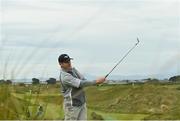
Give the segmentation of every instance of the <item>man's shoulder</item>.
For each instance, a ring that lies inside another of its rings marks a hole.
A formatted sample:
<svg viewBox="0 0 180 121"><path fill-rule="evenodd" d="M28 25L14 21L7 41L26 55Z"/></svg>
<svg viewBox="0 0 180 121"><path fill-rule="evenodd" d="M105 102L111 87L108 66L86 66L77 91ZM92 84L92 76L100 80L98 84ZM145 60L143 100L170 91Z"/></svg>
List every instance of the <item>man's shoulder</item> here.
<svg viewBox="0 0 180 121"><path fill-rule="evenodd" d="M78 71L77 70L75 67L72 67L72 70Z"/></svg>
<svg viewBox="0 0 180 121"><path fill-rule="evenodd" d="M70 74L65 71L61 69L60 71L60 75L61 77L68 76L72 76Z"/></svg>

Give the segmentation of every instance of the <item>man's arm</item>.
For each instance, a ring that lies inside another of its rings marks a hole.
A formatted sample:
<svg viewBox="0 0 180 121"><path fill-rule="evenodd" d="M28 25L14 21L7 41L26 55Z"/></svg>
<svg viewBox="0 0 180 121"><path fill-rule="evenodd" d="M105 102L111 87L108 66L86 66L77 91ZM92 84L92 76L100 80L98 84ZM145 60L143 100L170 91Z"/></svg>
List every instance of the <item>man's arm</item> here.
<svg viewBox="0 0 180 121"><path fill-rule="evenodd" d="M73 69L77 75L81 78L80 87L83 87L95 85L101 83L100 80L100 78L96 80L88 80L75 68L73 68ZM102 79L102 78L101 77L101 79Z"/></svg>
<svg viewBox="0 0 180 121"><path fill-rule="evenodd" d="M63 82L68 85L73 87L80 88L78 87L83 87L90 86L102 83L105 81L105 77L100 78L96 80L90 80L92 81L88 80L83 80L76 78L69 74L66 74L63 78Z"/></svg>
<svg viewBox="0 0 180 121"><path fill-rule="evenodd" d="M105 77L101 77L97 79L92 81L86 80L82 80L80 83L80 87L84 87L94 85L103 83L105 81Z"/></svg>
<svg viewBox="0 0 180 121"><path fill-rule="evenodd" d="M89 86L96 85L96 80L81 80L80 83L80 87L84 87Z"/></svg>
<svg viewBox="0 0 180 121"><path fill-rule="evenodd" d="M66 85L74 87L79 88L80 84L80 82L83 80L73 77L73 76L69 74L65 74L62 79L62 82Z"/></svg>

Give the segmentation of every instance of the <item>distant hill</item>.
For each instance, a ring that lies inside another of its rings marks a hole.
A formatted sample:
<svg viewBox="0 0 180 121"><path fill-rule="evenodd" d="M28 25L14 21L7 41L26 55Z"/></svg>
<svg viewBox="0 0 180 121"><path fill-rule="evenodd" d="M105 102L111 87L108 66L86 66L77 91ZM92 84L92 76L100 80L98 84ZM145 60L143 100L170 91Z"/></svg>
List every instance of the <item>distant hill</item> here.
<svg viewBox="0 0 180 121"><path fill-rule="evenodd" d="M88 106L96 110L100 110L108 112L124 113L133 114L148 114L150 115L146 118L149 119L180 119L180 90L179 92L180 85L171 85L149 84L145 84L141 85L134 85L136 86L128 85L123 85L101 86L97 88L95 87L91 87L86 90L86 91L88 95L87 97L88 101Z"/></svg>

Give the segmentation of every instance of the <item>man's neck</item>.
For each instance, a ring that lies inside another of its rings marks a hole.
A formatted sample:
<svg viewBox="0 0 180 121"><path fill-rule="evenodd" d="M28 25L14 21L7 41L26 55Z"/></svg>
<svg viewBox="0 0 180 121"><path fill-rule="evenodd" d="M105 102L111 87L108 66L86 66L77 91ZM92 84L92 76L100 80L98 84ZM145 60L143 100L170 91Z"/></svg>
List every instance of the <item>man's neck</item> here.
<svg viewBox="0 0 180 121"><path fill-rule="evenodd" d="M67 72L72 70L72 68L69 69L61 68L63 71Z"/></svg>

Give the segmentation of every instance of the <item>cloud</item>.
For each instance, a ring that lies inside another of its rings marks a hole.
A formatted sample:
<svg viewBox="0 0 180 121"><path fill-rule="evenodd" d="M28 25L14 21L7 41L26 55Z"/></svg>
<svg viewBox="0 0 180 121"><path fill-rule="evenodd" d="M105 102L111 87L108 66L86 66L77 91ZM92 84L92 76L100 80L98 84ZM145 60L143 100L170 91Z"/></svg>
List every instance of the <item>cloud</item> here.
<svg viewBox="0 0 180 121"><path fill-rule="evenodd" d="M56 74L56 67L55 65L58 55L62 53L68 53L75 58L75 65L81 69L79 70L85 70L89 73L99 74L104 73L106 69L111 68L118 59L122 57L125 52L136 42L137 35L141 40L140 44L133 53L129 55L126 62L122 64L120 69L117 69L114 73L130 74L139 73L159 73L159 68L178 52L180 48L179 34L180 30L179 15L180 17L179 1L175 0L170 1L168 0L132 0L83 0L52 0L54 1L46 0L33 0L29 1L19 0L7 0L2 3L3 10L1 14L2 18L1 23L2 29L1 33L3 37L1 39L2 46L5 48L12 48L12 50L4 51L3 57L6 58L6 54L14 49L14 58L11 60L17 60L12 64L23 64L29 55L33 55L25 65L22 74L28 70L28 65L41 60L46 61L47 59L49 64L54 66L48 66L49 72ZM21 62L17 63L20 56L21 58ZM175 73L176 69L170 69ZM20 68L22 65L18 65ZM87 67L90 70L86 70ZM25 56L20 55L24 54Z"/></svg>

